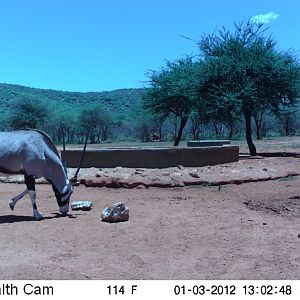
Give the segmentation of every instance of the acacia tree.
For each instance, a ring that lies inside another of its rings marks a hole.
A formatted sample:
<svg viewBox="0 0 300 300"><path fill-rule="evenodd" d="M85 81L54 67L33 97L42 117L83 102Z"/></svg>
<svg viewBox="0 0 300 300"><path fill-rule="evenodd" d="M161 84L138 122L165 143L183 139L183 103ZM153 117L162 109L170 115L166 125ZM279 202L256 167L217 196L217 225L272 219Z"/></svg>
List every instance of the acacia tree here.
<svg viewBox="0 0 300 300"><path fill-rule="evenodd" d="M295 133L296 118L295 111L293 110L286 110L288 111L281 112L281 113L276 115L276 117L279 121L281 126L280 125L281 129L282 127L281 132L282 130L285 136L291 135L294 131Z"/></svg>
<svg viewBox="0 0 300 300"><path fill-rule="evenodd" d="M67 144L75 142L75 135L78 128L78 112L67 108L62 109L58 108L52 108L51 111L52 112L51 117L47 120L45 128L46 131L51 137L55 142L60 143L62 142L63 135L64 133L65 141Z"/></svg>
<svg viewBox="0 0 300 300"><path fill-rule="evenodd" d="M88 131L91 144L96 142L99 143L101 139L106 140L108 136L108 131L112 123L111 117L108 113L103 111L100 106L94 105L89 105L80 112L79 120L80 126L85 135Z"/></svg>
<svg viewBox="0 0 300 300"><path fill-rule="evenodd" d="M167 61L165 66L158 71L153 71L149 74L150 82L150 89L148 89L145 99L145 107L150 110L153 114L160 116L163 115L164 117L171 116L178 117L180 121L179 127L177 131L174 143L174 146L178 146L181 139L184 128L188 120L190 113L194 106L195 101L194 76L195 69L193 59L189 57L175 61L176 62Z"/></svg>
<svg viewBox="0 0 300 300"><path fill-rule="evenodd" d="M299 79L299 64L293 52L289 51L283 52L278 51L276 47L276 43L271 37L265 38L263 24L257 24L249 21L235 24L235 32L230 32L224 28L221 30L208 35L204 35L199 42L199 46L204 64L203 69L204 83L200 86L199 91L200 97L204 97L208 106L215 111L221 108L226 113L233 112L244 117L246 128L246 138L249 149L251 155L257 155L256 148L252 140L252 133L251 120L255 112L266 108L274 112L279 112L283 107L294 105L297 97L297 86Z"/></svg>
<svg viewBox="0 0 300 300"><path fill-rule="evenodd" d="M13 105L11 109L11 114L9 118L9 123L13 129L27 128L38 129L43 129L44 131L45 123L49 116L49 111L48 107L46 103L42 102L38 99L32 98L23 98L16 101Z"/></svg>

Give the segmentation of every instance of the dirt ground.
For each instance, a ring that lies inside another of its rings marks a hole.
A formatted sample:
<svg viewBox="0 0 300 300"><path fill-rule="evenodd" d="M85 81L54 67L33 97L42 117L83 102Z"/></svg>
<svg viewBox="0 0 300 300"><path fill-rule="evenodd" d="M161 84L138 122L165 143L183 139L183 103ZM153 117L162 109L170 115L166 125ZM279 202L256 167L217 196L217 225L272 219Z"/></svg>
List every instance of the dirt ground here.
<svg viewBox="0 0 300 300"><path fill-rule="evenodd" d="M1 238L0 251L0 279L201 279L300 279L300 176L291 176L280 179L269 178L265 181L210 186L198 185L169 188L106 188L77 186L71 200L89 200L94 202L93 210L89 211L70 211L70 216L62 217L58 214L58 208L51 187L44 184L37 185L37 204L40 211L44 213L45 220L38 222L33 220L30 200L27 196L16 205L14 212L10 211L8 203L12 197L24 189L24 184L0 183L0 234ZM101 210L107 206L120 201L127 204L130 216L129 221L112 224L101 222ZM287 164L281 160L277 167L282 169L292 167L300 170L300 158Z"/></svg>

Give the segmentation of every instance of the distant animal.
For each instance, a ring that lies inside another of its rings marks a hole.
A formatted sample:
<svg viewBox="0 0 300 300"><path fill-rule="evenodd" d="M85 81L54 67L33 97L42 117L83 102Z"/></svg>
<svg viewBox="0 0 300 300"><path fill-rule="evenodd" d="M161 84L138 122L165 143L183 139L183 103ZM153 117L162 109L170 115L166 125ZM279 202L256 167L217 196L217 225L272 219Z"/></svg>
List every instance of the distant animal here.
<svg viewBox="0 0 300 300"><path fill-rule="evenodd" d="M43 220L43 214L39 212L36 203L35 179L43 177L50 182L56 197L60 212L65 216L69 210L69 203L70 197L73 192L72 184L68 178L66 169L61 160L58 152L51 138L44 132L36 130L29 130L21 130L9 132L0 132L0 172L8 174L24 174L26 190L13 198L9 205L12 211L18 201L28 193L32 203L33 215L36 220Z"/></svg>

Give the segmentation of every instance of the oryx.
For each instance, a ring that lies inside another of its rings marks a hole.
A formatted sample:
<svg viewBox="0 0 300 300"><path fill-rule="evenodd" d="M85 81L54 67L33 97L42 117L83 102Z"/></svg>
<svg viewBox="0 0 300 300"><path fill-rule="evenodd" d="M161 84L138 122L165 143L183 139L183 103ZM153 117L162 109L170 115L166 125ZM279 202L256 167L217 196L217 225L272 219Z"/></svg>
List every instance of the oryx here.
<svg viewBox="0 0 300 300"><path fill-rule="evenodd" d="M13 198L9 206L13 210L17 202L28 193L32 202L34 219L39 220L43 220L43 215L38 210L36 205L35 178L45 177L51 184L56 197L60 212L65 215L69 212L69 201L70 197L73 192L73 188L71 183L68 178L66 169L63 165L58 152L51 138L44 132L36 130L20 130L11 132L0 132L0 172L8 174L24 174L26 190Z"/></svg>

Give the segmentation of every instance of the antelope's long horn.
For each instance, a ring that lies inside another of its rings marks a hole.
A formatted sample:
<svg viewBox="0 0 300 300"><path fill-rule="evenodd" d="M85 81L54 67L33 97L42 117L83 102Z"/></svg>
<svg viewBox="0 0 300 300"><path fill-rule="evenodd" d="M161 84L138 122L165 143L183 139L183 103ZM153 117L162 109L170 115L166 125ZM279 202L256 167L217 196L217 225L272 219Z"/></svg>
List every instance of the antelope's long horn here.
<svg viewBox="0 0 300 300"><path fill-rule="evenodd" d="M72 177L71 181L73 182L77 182L77 180L78 174L81 168L84 158L86 150L86 148L89 136L90 130L90 128L89 128L87 133L84 146L83 150L79 164L79 165L76 171L74 176Z"/></svg>
<svg viewBox="0 0 300 300"><path fill-rule="evenodd" d="M66 153L65 144L65 138L64 131L62 125L61 126L62 135L63 143L63 149L62 162L63 166L66 176L68 176L67 169Z"/></svg>

